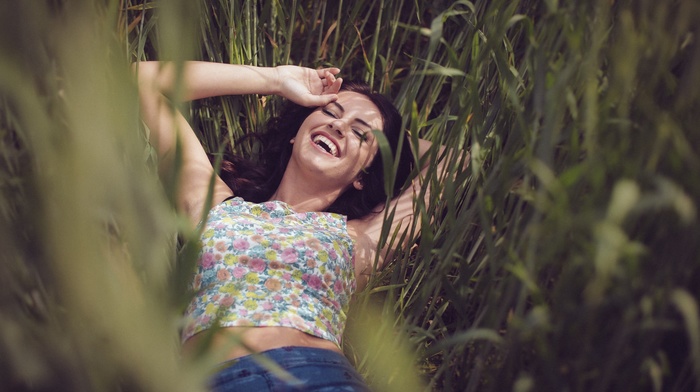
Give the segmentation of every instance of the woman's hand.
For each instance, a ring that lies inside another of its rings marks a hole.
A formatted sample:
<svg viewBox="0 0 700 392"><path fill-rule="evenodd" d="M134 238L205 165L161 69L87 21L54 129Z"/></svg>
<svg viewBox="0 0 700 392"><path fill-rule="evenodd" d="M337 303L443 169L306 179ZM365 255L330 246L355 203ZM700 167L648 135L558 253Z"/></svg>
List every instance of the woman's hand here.
<svg viewBox="0 0 700 392"><path fill-rule="evenodd" d="M337 68L327 68L315 70L309 68L294 66L279 66L275 68L277 75L277 82L278 90L277 94L298 104L309 107L318 106L323 106L337 99L337 94L342 84L342 78L336 78L336 75L341 71Z"/></svg>

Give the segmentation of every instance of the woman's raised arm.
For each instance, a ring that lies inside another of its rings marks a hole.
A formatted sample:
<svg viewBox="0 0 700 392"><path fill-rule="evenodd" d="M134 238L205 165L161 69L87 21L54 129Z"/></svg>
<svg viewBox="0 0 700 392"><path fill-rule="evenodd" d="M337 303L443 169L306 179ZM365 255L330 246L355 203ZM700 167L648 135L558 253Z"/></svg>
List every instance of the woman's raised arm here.
<svg viewBox="0 0 700 392"><path fill-rule="evenodd" d="M140 62L133 65L137 78L142 118L149 130L149 139L157 151L161 171L166 173L171 169L176 149L179 143L182 161L177 193L177 205L179 210L187 215L195 225L202 217L210 181L214 179L213 203L219 202L232 194L230 188L216 175L204 150L194 132L182 114L177 111L171 99L176 87L180 88L182 101L186 101L208 97L226 95L261 94L277 94L304 106L320 106L335 100L342 80L334 77L340 71L336 68L316 70L296 66L258 67L207 62L184 62L179 85L175 64L160 62Z"/></svg>
<svg viewBox="0 0 700 392"><path fill-rule="evenodd" d="M358 289L362 289L367 283L373 271L382 269L385 261L391 258L393 252L397 247L406 245L405 241L384 245L382 249L377 248L384 225L384 213L378 213L348 222L348 229L356 240L355 265L357 284ZM393 218L390 223L389 238L398 231L399 235L413 223L414 213L414 199L421 194L426 171L429 165L427 161L423 167L420 175L412 181L412 185L391 201L389 205L389 212L393 211ZM419 138L418 151L418 156L423 157L430 149L433 143ZM430 194L426 188L424 200L430 200ZM438 163L437 169L439 173L443 171L443 165ZM416 223L416 231L420 231L420 219ZM444 151L444 147L440 147L440 152Z"/></svg>

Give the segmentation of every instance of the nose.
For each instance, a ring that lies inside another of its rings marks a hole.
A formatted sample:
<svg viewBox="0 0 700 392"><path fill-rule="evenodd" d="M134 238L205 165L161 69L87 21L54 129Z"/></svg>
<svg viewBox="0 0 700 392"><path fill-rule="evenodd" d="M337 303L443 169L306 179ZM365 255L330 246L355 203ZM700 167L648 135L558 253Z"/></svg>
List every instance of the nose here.
<svg viewBox="0 0 700 392"><path fill-rule="evenodd" d="M344 138L346 130L346 125L343 121L339 120L335 120L328 124L328 128L329 127L331 131L335 131L339 138Z"/></svg>

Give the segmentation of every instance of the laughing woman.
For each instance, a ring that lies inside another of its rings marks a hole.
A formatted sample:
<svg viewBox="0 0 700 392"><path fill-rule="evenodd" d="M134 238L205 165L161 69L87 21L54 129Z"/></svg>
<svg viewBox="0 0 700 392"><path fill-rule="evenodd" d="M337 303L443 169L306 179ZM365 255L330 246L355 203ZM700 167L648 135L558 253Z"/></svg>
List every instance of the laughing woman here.
<svg viewBox="0 0 700 392"><path fill-rule="evenodd" d="M401 115L386 97L371 92L365 84L343 83L336 68L316 70L293 66L267 68L200 62L185 63L183 77L185 99L191 100L220 95L276 94L290 101L280 116L271 121L263 138L263 163L254 163L241 157L227 157L217 174L193 130L183 116L173 110L166 97L176 78L173 64L146 62L136 64L142 116L163 167L171 164L178 139L182 150L182 164L176 204L195 226L205 220L198 263L192 283L193 298L186 312L187 323L182 336L185 352L207 345L214 350L225 350L225 361L210 383L214 391L312 390L317 391L365 391L367 386L342 353L341 340L351 295L366 284L377 258L381 264L391 249L376 249L384 218L379 212L388 196L393 197L396 208L392 227L412 221L413 190L399 192L411 172L412 155L401 131ZM382 130L395 154L404 142L393 195L385 194L382 159L372 130ZM262 353L292 376L279 377L249 354ZM212 199L207 199L211 177L215 178ZM244 344L231 345L234 338Z"/></svg>

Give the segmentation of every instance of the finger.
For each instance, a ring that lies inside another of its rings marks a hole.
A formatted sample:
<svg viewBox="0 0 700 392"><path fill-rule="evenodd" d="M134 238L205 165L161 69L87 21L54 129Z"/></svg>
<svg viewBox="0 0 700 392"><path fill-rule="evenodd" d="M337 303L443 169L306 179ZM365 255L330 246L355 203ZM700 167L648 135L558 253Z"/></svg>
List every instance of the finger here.
<svg viewBox="0 0 700 392"><path fill-rule="evenodd" d="M316 107L320 106L324 106L328 104L337 100L338 96L335 94L328 94L324 93L323 95L316 95L308 96L303 106L311 107L316 106Z"/></svg>
<svg viewBox="0 0 700 392"><path fill-rule="evenodd" d="M317 69L317 74L319 78L324 79L330 76L332 76L337 75L340 71L340 69L335 67L330 67L332 68L325 68Z"/></svg>
<svg viewBox="0 0 700 392"><path fill-rule="evenodd" d="M324 75L327 72L333 75L338 75L336 74L340 73L340 69L336 67L331 67L327 68L322 68L321 71L323 71Z"/></svg>
<svg viewBox="0 0 700 392"><path fill-rule="evenodd" d="M324 89L324 94L336 94L339 92L342 85L343 79L341 78L334 79L335 79L332 84L331 84Z"/></svg>
<svg viewBox="0 0 700 392"><path fill-rule="evenodd" d="M327 85L332 85L335 81L336 80L335 75L327 71L325 80L327 81Z"/></svg>

